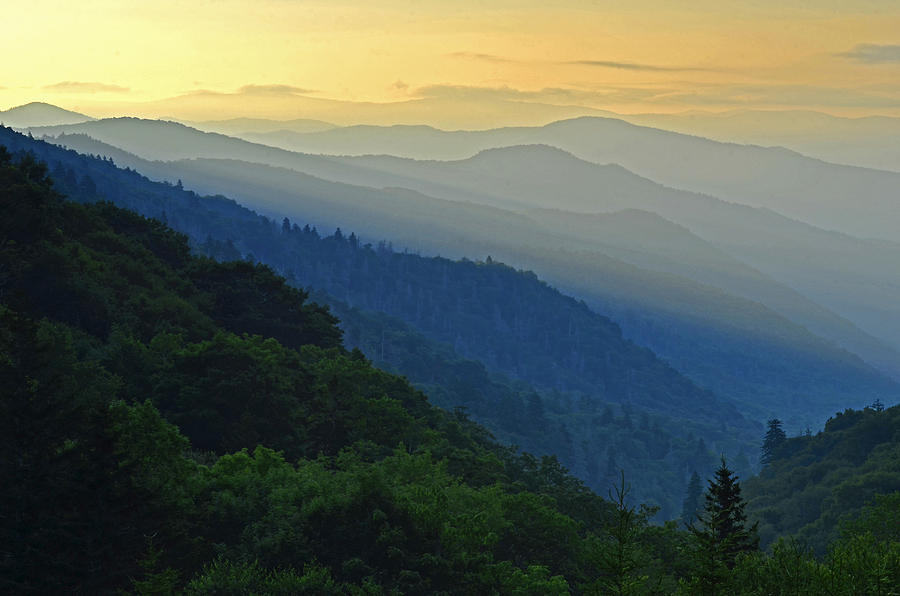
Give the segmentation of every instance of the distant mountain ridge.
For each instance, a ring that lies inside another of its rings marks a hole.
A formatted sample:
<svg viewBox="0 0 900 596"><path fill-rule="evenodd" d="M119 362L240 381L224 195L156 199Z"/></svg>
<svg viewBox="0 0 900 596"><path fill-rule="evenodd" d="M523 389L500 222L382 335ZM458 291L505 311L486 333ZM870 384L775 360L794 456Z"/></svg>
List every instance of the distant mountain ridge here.
<svg viewBox="0 0 900 596"><path fill-rule="evenodd" d="M782 146L812 157L835 163L900 172L900 147L896 141L900 131L900 118L888 116L844 117L806 110L732 110L720 113L697 111L675 114L646 114L624 115L620 118L632 123L687 134L697 135L719 141L745 143L763 146Z"/></svg>
<svg viewBox="0 0 900 596"><path fill-rule="evenodd" d="M729 212L732 225L738 224L733 214L739 214L741 223L750 216L751 221L760 220L760 225L772 226L765 220L781 221L776 215L718 201L712 198L668 189L635 176L618 166L604 167L576 159L557 149L546 146L508 150L535 157L533 165L517 158L508 164L518 175L492 178L498 183L485 183L482 172L507 167L503 162L480 168L471 164L509 155L503 149L488 151L477 159L458 162L415 162L382 157L345 159L297 154L231 139L222 145L218 136L192 132L189 128L165 126L182 141L176 147L182 153L209 151L218 154L240 155L255 161L265 161L311 172L320 177L384 186L390 184L415 188L414 181L436 184L428 180L434 170L448 170L447 176L458 183L443 185L453 199L470 203L436 203L432 198L398 190L378 190L328 184L324 181L300 174L230 161L195 160L172 164L143 163L134 166L155 177L173 181L181 179L202 192L227 193L269 213L285 213L305 219L312 219L327 227L347 226L359 230L368 229L374 239L383 238L403 239L407 246L420 247L430 246L431 251L460 256L459 246L480 247L479 251L528 268L537 268L559 286L579 295L592 291L579 282L572 285L573 280L582 278L584 274L559 273L576 261L592 275L609 275L609 266L622 281L622 288L645 293L630 277L647 275L636 270L631 271L609 260L581 257L571 252L558 252L552 261L541 260L521 261L521 247L528 242L542 240L544 246L555 249L569 242L567 251L603 251L595 242L552 239L549 231L533 232L534 223L511 212L492 210L476 216L483 208L471 203L486 203L480 188L502 189L504 197L515 196L517 204L503 203L504 208L516 210L523 208L523 200L532 197L531 205L539 205L548 192L552 192L554 180L565 180L570 183L580 177L587 181L595 173L605 171L629 182L633 198L650 197L656 202L640 205L659 212L667 206L670 210L663 215L695 230L693 223L679 214L679 202L688 201L696 206L686 214L707 222L719 211ZM896 355L872 338L860 333L851 325L819 309L795 306L791 312L802 314L804 321L819 325L815 330L826 329L829 338L839 338L888 370L896 370ZM656 293L653 304L669 310L674 306L682 315L698 316L702 310L708 315L718 312L726 328L733 326L724 320L734 316L729 309L697 307L711 296L707 290L689 290L683 297L661 303L663 292ZM653 342L653 347L675 361L683 357L688 351L678 349L667 339L661 342L659 331L649 333L634 319L631 337ZM617 291L613 300L608 296L593 304L618 317L624 313L628 303L639 304L640 300L624 291ZM517 233L521 239L516 245L503 247L488 243L473 244L470 234L477 230L488 237ZM686 290L682 280L655 276L651 286L680 288L666 293L676 297ZM779 300L787 299L799 306L805 298L780 291ZM152 131L155 124L141 121L118 123ZM604 190L607 179L603 176L584 188ZM784 334L784 322L770 325L774 337ZM559 163L568 169L564 175L548 166L553 163ZM398 164L399 172L385 172L384 163ZM302 198L302 211L296 211L288 204ZM125 139L132 147L140 144L140 135ZM454 220L458 222L450 236L450 228L437 234ZM617 208L633 206L633 201L620 201ZM382 209L391 216L376 215L371 209ZM789 372L784 370L770 376L769 381ZM618 200L620 196L613 190L606 197ZM430 194L437 194L433 188L418 187ZM573 194L557 194L562 199L570 200ZM370 209L369 215L363 216L359 208ZM486 202L498 203L496 194ZM703 372L703 383L712 379ZM440 216L433 209L439 207L444 210ZM507 183L515 183L508 190L502 187ZM690 325L695 330L701 317ZM465 183L472 187L460 196L464 189ZM349 197L356 197L355 204L348 203ZM615 286L607 285L605 291L615 290ZM730 382L720 387L739 386ZM594 195L584 194L592 202ZM128 138L127 130L119 134ZM705 293L706 298L696 302ZM700 346L691 346L691 352ZM455 170L466 167L461 173Z"/></svg>
<svg viewBox="0 0 900 596"><path fill-rule="evenodd" d="M95 120L94 118L49 104L41 102L33 102L15 107L0 112L0 124L14 128L22 128L76 124Z"/></svg>
<svg viewBox="0 0 900 596"><path fill-rule="evenodd" d="M599 166L575 157L559 149L546 145L488 149L471 158L455 162L413 161L385 156L338 158L296 154L228 139L202 134L180 126L168 129L177 155L239 155L249 160L282 165L330 180L375 187L401 187L452 200L488 204L515 211L547 206L548 198L557 200L556 208L569 211L592 212L637 208L652 211L689 228L704 239L727 242L724 248L742 260L746 249L732 250L736 240L768 234L789 222L772 214L728 204L711 198L666 188L634 174L617 165ZM778 312L795 317L812 330L864 354L885 370L900 371L897 354L877 345L878 341L862 335L847 322L822 313L821 307L789 306L779 297ZM820 251L804 247L804 242L793 242L785 248L785 253L772 260L750 261L756 268L767 272L770 266L783 268L786 260L798 259L798 268L807 267ZM900 316L878 317L877 323L860 308L847 308L846 313L859 314L869 333L900 331ZM155 166L140 164L139 169L174 181L177 176ZM739 286L745 296L766 302L759 289L745 282ZM879 280L861 280L857 288L877 287L880 292L890 289ZM141 137L113 138L129 149L139 144ZM255 204L277 213L280 208L271 201ZM867 267L853 264L847 271L859 276ZM797 276L789 272L779 279L788 286ZM138 128L157 128L152 122L133 121ZM159 151L152 146L140 149L146 154L159 157ZM820 244L829 233L810 230ZM556 191L563 180L569 190L562 195ZM860 255L859 263L874 262L872 256ZM88 145L62 140L88 152ZM831 293L806 291L805 296L831 295ZM231 187L220 187L205 190L227 193ZM384 230L384 237L397 237L395 231ZM702 276L694 278L711 284L711 278ZM274 197L289 192L284 185ZM170 153L174 150L160 145L160 150ZM821 276L825 281L835 278L831 274ZM732 292L738 286L724 286ZM884 299L884 305L895 301ZM833 258L825 264L833 266Z"/></svg>
<svg viewBox="0 0 900 596"><path fill-rule="evenodd" d="M558 121L541 127L522 127L477 131L441 131L425 127L357 127L350 133L337 129L315 135L340 134L346 148L340 154L404 152L418 158L468 158L482 150L513 145L547 144L564 150L584 160L599 164L613 163L669 187L704 193L737 203L766 208L825 229L832 229L865 238L872 237L894 240L900 219L895 190L900 186L900 173L826 163L785 149L725 143L631 124L621 120L591 116ZM36 127L31 130L36 135L82 132L145 158L167 160L195 157L238 159L285 167L298 167L296 154L239 140L200 136L187 130L175 130L175 124L122 118L61 127ZM380 151L371 150L373 143L365 138L365 133L374 131ZM316 147L297 148L316 153Z"/></svg>
<svg viewBox="0 0 900 596"><path fill-rule="evenodd" d="M634 208L650 211L688 228L691 232L774 279L843 316L884 342L891 342L894 350L900 349L900 283L900 244L867 241L815 228L768 211L718 200L712 197L668 188L616 165L598 166L549 145L506 147L486 150L469 159L454 161L420 161L384 156L340 158L357 168L341 172L344 181L374 186L391 185L408 187L436 197L492 205L526 213L525 209L536 208L591 214ZM847 342L807 317L808 308L780 313L798 313L803 324L840 342ZM896 357L885 355L873 357L895 371L898 365ZM753 287L750 293L740 294L766 303ZM322 176L336 179L337 172L322 168ZM847 346L865 345L856 340Z"/></svg>
<svg viewBox="0 0 900 596"><path fill-rule="evenodd" d="M746 405L758 402L753 408L761 418L772 404L782 402L785 381L793 388L789 391L798 406L807 399L824 400L814 409L823 417L868 385L886 400L891 400L892 386L869 376L854 385L844 382L858 373L843 373L826 382L824 378L848 365L861 372L866 367L816 337L755 304L738 300L678 277L650 273L595 252L589 254L552 250L548 259L536 252L523 261L530 249L522 244L504 246L484 239L517 231L522 241L546 247L559 246L552 234L539 230L531 219L507 211L434 199L407 191L376 190L332 183L290 170L278 170L248 163L213 160L190 160L176 163L132 162L150 175L174 181L178 179L205 193L228 193L264 212L311 220L328 230L337 227L368 231L372 239L389 238L417 247L428 247L444 254L493 254L497 259L540 270L556 285L578 295L622 321L630 337L653 347L704 384L729 392L739 391ZM768 345L772 340L792 351L798 341L809 353L803 367L828 353L833 360L829 373L815 373L816 382L802 382L790 366L783 366L797 356L783 356L773 370L774 360L754 370L753 379L745 378L748 368L737 359L723 358L722 353L770 357L773 348L733 343L739 337ZM648 308L665 313L662 328L654 317L634 316ZM601 292L578 281L585 279L605 279ZM827 394L846 392L847 397L829 401ZM680 320L685 327L670 327L672 320ZM684 338L698 337L687 346ZM459 252L463 244L468 252Z"/></svg>
<svg viewBox="0 0 900 596"><path fill-rule="evenodd" d="M900 131L900 118L883 116L849 118L805 110L733 110L725 112L694 111L678 113L595 114L618 119L637 125L706 138L726 143L739 143L770 147L784 147L808 156L833 163L900 172L900 149L895 141ZM333 128L329 132L296 130L286 121L283 127L273 123L265 129L231 130L233 134L245 139L294 151L335 154L386 154L416 158L460 159L471 155L463 144L453 148L446 131L431 126L413 125L380 126L360 124ZM425 141L431 143L430 150L439 150L434 144L441 143L446 154L429 156L421 152ZM202 123L197 123L197 129L212 130ZM286 129L283 133L275 132L278 128Z"/></svg>
<svg viewBox="0 0 900 596"><path fill-rule="evenodd" d="M243 138L249 135L257 135L261 136L276 135L284 133L297 134L320 132L337 128L335 124L313 119L276 120L256 118L232 118L234 119L202 121L195 122L187 121L181 123L205 132L213 132Z"/></svg>

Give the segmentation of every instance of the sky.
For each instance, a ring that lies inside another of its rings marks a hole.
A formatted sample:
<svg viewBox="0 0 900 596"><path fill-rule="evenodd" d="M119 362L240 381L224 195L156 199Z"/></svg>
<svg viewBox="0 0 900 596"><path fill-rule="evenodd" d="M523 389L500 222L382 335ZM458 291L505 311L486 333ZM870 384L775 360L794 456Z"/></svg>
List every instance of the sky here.
<svg viewBox="0 0 900 596"><path fill-rule="evenodd" d="M133 115L201 120L243 116L277 118L318 118L344 123L417 119L425 123L452 122L452 115L482 113L487 121L505 109L512 119L532 120L564 113L558 106L576 106L580 111L607 110L625 114L744 109L808 109L849 116L900 115L900 3L895 0L767 0L674 2L670 0L592 1L568 0L378 0L106 0L84 1L30 0L4 2L0 9L5 34L0 39L0 110L37 100L97 116Z"/></svg>

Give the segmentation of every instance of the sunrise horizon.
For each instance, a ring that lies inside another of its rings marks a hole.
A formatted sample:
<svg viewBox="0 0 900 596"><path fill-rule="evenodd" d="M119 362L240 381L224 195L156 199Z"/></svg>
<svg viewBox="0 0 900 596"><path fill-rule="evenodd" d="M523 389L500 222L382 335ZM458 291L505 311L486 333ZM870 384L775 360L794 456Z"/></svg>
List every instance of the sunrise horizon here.
<svg viewBox="0 0 900 596"><path fill-rule="evenodd" d="M900 116L900 8L887 1L871 0L848 7L829 1L810 7L785 7L769 0L751 4L698 2L688 11L650 0L626 9L614 3L567 1L549 8L535 2L493 4L389 1L375 7L357 2L226 1L186 3L169 0L149 5L104 0L75 4L40 0L6 8L6 19L18 26L0 42L0 52L18 58L7 66L0 84L0 105L7 109L37 100L96 117L131 116L203 121L243 117L333 119L336 124L420 123L445 128L464 124L484 129L498 113L497 125L534 124L592 110L629 114L674 114L693 111L718 113L737 110L812 111L843 117ZM422 109L394 113L399 106L416 106ZM481 118L460 115L483 111Z"/></svg>

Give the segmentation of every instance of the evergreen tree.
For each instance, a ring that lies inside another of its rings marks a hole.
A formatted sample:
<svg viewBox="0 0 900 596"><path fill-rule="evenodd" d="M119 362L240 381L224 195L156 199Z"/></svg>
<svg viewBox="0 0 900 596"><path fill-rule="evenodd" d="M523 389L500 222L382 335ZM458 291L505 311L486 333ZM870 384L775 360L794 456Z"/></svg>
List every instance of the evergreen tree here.
<svg viewBox="0 0 900 596"><path fill-rule="evenodd" d="M775 455L778 449L787 439L786 434L782 428L782 422L776 418L768 420L768 428L761 451L762 451L761 462L764 466L770 463L775 459Z"/></svg>
<svg viewBox="0 0 900 596"><path fill-rule="evenodd" d="M681 517L683 522L687 525L692 523L696 519L702 506L701 502L703 495L700 476L695 470L690 479L682 509Z"/></svg>
<svg viewBox="0 0 900 596"><path fill-rule="evenodd" d="M643 509L639 512L627 502L630 488L625 482L624 472L620 471L620 480L608 494L615 507L608 530L608 538L594 541L589 555L599 571L599 577L586 587L585 594L633 595L650 593L649 577L641 572L646 564L647 554L641 548L640 537L645 521L642 517Z"/></svg>
<svg viewBox="0 0 900 596"><path fill-rule="evenodd" d="M703 513L697 518L699 526L691 523L690 530L697 539L701 550L707 560L717 566L723 565L729 569L733 568L738 554L744 552L751 552L758 549L759 540L756 523L746 528L745 502L741 496L741 489L736 475L729 469L723 455L720 467L716 470L714 479L710 480L705 498L706 502Z"/></svg>

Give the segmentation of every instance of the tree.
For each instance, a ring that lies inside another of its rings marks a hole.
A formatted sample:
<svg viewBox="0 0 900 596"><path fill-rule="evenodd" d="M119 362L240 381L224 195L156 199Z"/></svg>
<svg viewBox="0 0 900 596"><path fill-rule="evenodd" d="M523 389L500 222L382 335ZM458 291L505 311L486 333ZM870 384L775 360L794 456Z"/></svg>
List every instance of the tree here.
<svg viewBox="0 0 900 596"><path fill-rule="evenodd" d="M765 465L769 464L775 459L775 455L778 449L786 440L786 434L782 428L782 422L776 418L768 420L768 427L761 451L762 451L761 463Z"/></svg>
<svg viewBox="0 0 900 596"><path fill-rule="evenodd" d="M696 519L702 506L701 502L703 495L700 477L695 470L690 479L682 509L681 517L684 524L689 525Z"/></svg>
<svg viewBox="0 0 900 596"><path fill-rule="evenodd" d="M876 412L880 412L884 411L884 404L880 399L876 398L873 403L865 408L870 409Z"/></svg>
<svg viewBox="0 0 900 596"><path fill-rule="evenodd" d="M646 523L645 510L638 511L627 503L627 498L630 488L625 482L624 472L620 471L620 480L608 494L615 508L608 530L608 536L593 543L589 555L599 571L599 577L586 587L585 593L590 594L628 595L643 594L650 592L648 584L649 576L642 573L643 568L646 564L647 553L641 549L639 536Z"/></svg>
<svg viewBox="0 0 900 596"><path fill-rule="evenodd" d="M698 525L692 524L688 527L697 540L704 560L706 571L712 571L723 566L729 569L733 568L738 554L758 550L759 540L756 523L747 529L744 511L745 504L736 475L729 469L723 455L720 467L716 470L714 479L710 480L705 498L706 502L703 513L698 518Z"/></svg>

